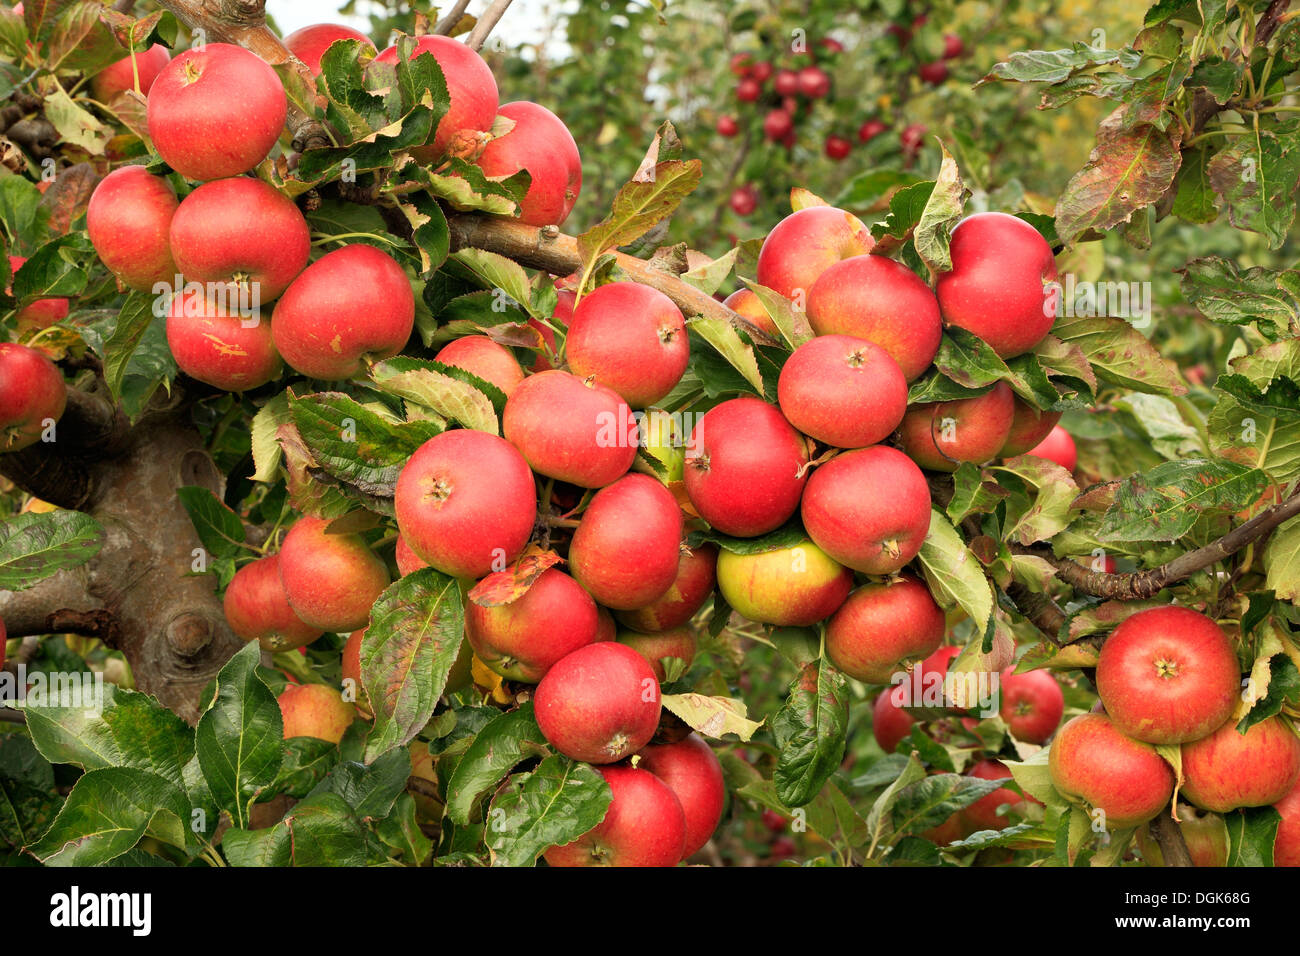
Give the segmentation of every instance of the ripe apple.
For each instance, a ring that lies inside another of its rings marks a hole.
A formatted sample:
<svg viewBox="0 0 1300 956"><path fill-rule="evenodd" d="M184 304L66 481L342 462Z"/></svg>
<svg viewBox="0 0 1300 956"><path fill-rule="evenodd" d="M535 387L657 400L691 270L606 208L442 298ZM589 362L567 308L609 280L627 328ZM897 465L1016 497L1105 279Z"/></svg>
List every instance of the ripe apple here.
<svg viewBox="0 0 1300 956"><path fill-rule="evenodd" d="M947 80L949 72L946 64L940 60L920 65L918 72L918 76L924 83L935 86L940 85Z"/></svg>
<svg viewBox="0 0 1300 956"><path fill-rule="evenodd" d="M964 44L959 35L949 33L943 36L943 59L953 59L962 55L964 51Z"/></svg>
<svg viewBox="0 0 1300 956"><path fill-rule="evenodd" d="M326 740L336 744L340 742L356 715L356 708L350 703L343 700L339 690L322 684L290 684L277 698L282 717L284 739L299 737L310 737Z"/></svg>
<svg viewBox="0 0 1300 956"><path fill-rule="evenodd" d="M888 130L888 126L882 121L878 119L871 119L863 122L858 131L858 138L860 142L866 143Z"/></svg>
<svg viewBox="0 0 1300 956"><path fill-rule="evenodd" d="M411 152L419 162L428 162L447 154L461 156L472 155L477 149L483 134L491 130L498 109L499 93L493 73L479 54L464 43L442 35L428 34L418 38L411 55L412 61L427 53L436 59L446 82L450 101L449 110L439 122L433 141L429 146ZM375 57L376 62L396 65L398 58L397 46L390 46Z"/></svg>
<svg viewBox="0 0 1300 956"><path fill-rule="evenodd" d="M1027 799L1020 793L1008 787L1001 787L969 805L961 811L971 832L1003 829L1013 822L1013 818L1022 814ZM985 759L978 762L967 771L967 776L985 780L1012 779L1012 773L1002 762L992 759ZM997 810L1004 805L1008 805L1007 815L999 815Z"/></svg>
<svg viewBox="0 0 1300 956"><path fill-rule="evenodd" d="M1191 609L1172 605L1140 611L1123 620L1103 644L1096 668L1095 681L1098 693L1114 725L1129 737L1155 744L1179 744L1198 740L1211 734L1233 715L1240 691L1241 668L1235 650L1225 633L1213 620Z"/></svg>
<svg viewBox="0 0 1300 956"><path fill-rule="evenodd" d="M873 706L872 731L878 744L885 753L893 753L901 741L910 735L912 726L915 722L914 718L904 709L909 696L907 690L908 684L890 686L876 697Z"/></svg>
<svg viewBox="0 0 1300 956"><path fill-rule="evenodd" d="M954 813L943 823L919 834L923 838L927 839L941 847L945 847L970 835L969 827L963 814L959 811Z"/></svg>
<svg viewBox="0 0 1300 956"><path fill-rule="evenodd" d="M618 629L612 612L602 606L597 605L597 623L596 636L593 642L612 641L617 639Z"/></svg>
<svg viewBox="0 0 1300 956"><path fill-rule="evenodd" d="M808 443L786 420L777 408L757 398L743 397L722 402L710 410L697 422L688 445L684 475L684 487L696 512L716 530L734 537L758 537L779 527L796 512L807 478L805 471L809 458Z"/></svg>
<svg viewBox="0 0 1300 956"><path fill-rule="evenodd" d="M837 161L844 159L852 152L852 141L842 136L832 134L827 137L825 144L825 152L828 157Z"/></svg>
<svg viewBox="0 0 1300 956"><path fill-rule="evenodd" d="M708 842L721 819L726 795L724 778L720 762L710 746L697 733L691 733L683 739L674 743L647 746L641 753L638 768L647 770L665 782L678 798L685 816L686 834L682 860L690 857Z"/></svg>
<svg viewBox="0 0 1300 956"><path fill-rule="evenodd" d="M1072 473L1077 464L1077 450L1072 437L1062 426L1056 424L1042 442L1030 449L1027 454L1051 460Z"/></svg>
<svg viewBox="0 0 1300 956"><path fill-rule="evenodd" d="M683 314L665 293L635 282L618 281L602 285L581 299L571 317L565 351L572 373L584 379L590 378L616 392L634 409L655 404L669 394L681 378L687 366L690 349Z"/></svg>
<svg viewBox="0 0 1300 956"><path fill-rule="evenodd" d="M636 610L664 597L677 578L684 517L675 497L659 480L644 474L630 473L596 492L585 510L570 543L568 558L572 576L602 605L615 610Z"/></svg>
<svg viewBox="0 0 1300 956"><path fill-rule="evenodd" d="M806 539L794 545L753 554L742 554L721 550L717 562L718 588L733 609L751 621L781 626L808 627L828 617L843 604L853 585L853 573L829 557L810 540Z"/></svg>
<svg viewBox="0 0 1300 956"><path fill-rule="evenodd" d="M909 408L900 427L900 447L917 465L930 470L952 472L963 462L982 464L995 457L1006 443L1014 418L1014 394L1006 382L1000 381L984 394L972 398L934 403L922 403Z"/></svg>
<svg viewBox="0 0 1300 956"><path fill-rule="evenodd" d="M937 277L936 292L945 323L972 331L1005 359L1033 350L1051 330L1058 305L1051 285L1057 278L1057 270L1051 247L1033 226L1021 219L1004 213L988 212L968 216L953 229L950 248L953 269Z"/></svg>
<svg viewBox="0 0 1300 956"><path fill-rule="evenodd" d="M166 334L170 350L179 368L195 379L228 391L243 391L257 387L278 377L284 368L273 341L272 323L257 310L242 315L239 309L229 310L219 301L208 298L201 287L195 286L171 298L166 323Z"/></svg>
<svg viewBox="0 0 1300 956"><path fill-rule="evenodd" d="M339 40L357 40L373 52L375 48L373 43L364 33L344 25L328 23L308 25L294 31L283 38L283 42L286 48L309 68L313 74L319 75L321 71L320 60L330 45Z"/></svg>
<svg viewBox="0 0 1300 956"><path fill-rule="evenodd" d="M350 632L367 626L371 607L389 584L388 569L358 534L327 533L329 521L313 516L304 516L295 523L286 535L280 551L280 577L289 603L299 618L308 624L333 632Z"/></svg>
<svg viewBox="0 0 1300 956"><path fill-rule="evenodd" d="M399 531L395 546L395 559L400 576L404 576L422 568L431 566L413 551Z"/></svg>
<svg viewBox="0 0 1300 956"><path fill-rule="evenodd" d="M640 431L628 405L611 389L561 370L548 370L531 375L516 387L506 404L503 417L503 436L518 449L532 469L537 473L586 488L601 488L625 474L634 462Z"/></svg>
<svg viewBox="0 0 1300 956"><path fill-rule="evenodd" d="M663 660L669 658L679 659L685 668L689 668L696 655L697 643L694 632L688 627L683 626L650 634L631 631L618 631L616 640L638 652L649 662L657 680L662 684L667 680Z"/></svg>
<svg viewBox="0 0 1300 956"><path fill-rule="evenodd" d="M396 485L394 508L402 539L424 562L454 577L479 578L514 561L526 546L538 517L534 478L525 460L513 446L496 435L470 429L456 429L438 434L421 445L403 467Z"/></svg>
<svg viewBox="0 0 1300 956"><path fill-rule="evenodd" d="M728 201L731 208L737 215L744 217L751 215L757 207L758 201L758 195L756 189L751 185L736 187L731 194Z"/></svg>
<svg viewBox="0 0 1300 956"><path fill-rule="evenodd" d="M918 554L930 527L930 491L924 475L909 458L894 448L878 445L843 453L818 468L809 480L802 501L802 518L807 532L821 549L841 564L866 574L883 575L898 571ZM863 493L867 488L888 489L887 493L873 494Z"/></svg>
<svg viewBox="0 0 1300 956"><path fill-rule="evenodd" d="M1197 867L1227 867L1230 848L1230 839L1226 823L1221 816L1203 811L1181 802L1178 808L1178 826L1181 831L1193 864ZM1137 843L1143 858L1149 866L1162 867L1166 865L1160 846L1150 833L1149 826L1144 826L1137 832Z"/></svg>
<svg viewBox="0 0 1300 956"><path fill-rule="evenodd" d="M574 842L547 850L543 856L551 867L611 866L620 867L674 867L683 857L687 838L686 819L681 803L671 787L649 770L625 765L597 767L613 792L613 799L602 822Z"/></svg>
<svg viewBox="0 0 1300 956"><path fill-rule="evenodd" d="M553 567L543 572L523 595L508 604L486 607L469 601L466 606L466 636L479 659L493 671L508 679L532 683L539 682L554 664L578 649L592 643L597 636L598 618L596 605L591 597L572 577ZM484 580L508 576L511 572L497 572Z"/></svg>
<svg viewBox="0 0 1300 956"><path fill-rule="evenodd" d="M739 126L735 118L729 115L724 115L717 120L716 129L719 135L729 138L736 136L739 131Z"/></svg>
<svg viewBox="0 0 1300 956"><path fill-rule="evenodd" d="M289 365L308 377L330 380L349 378L364 371L366 357L377 360L394 356L406 345L413 329L415 304L410 282L402 267L388 254L370 245L354 244L330 252L305 269L288 287L273 313L272 328L276 347Z"/></svg>
<svg viewBox="0 0 1300 956"><path fill-rule="evenodd" d="M273 653L308 645L322 636L324 630L302 622L290 607L280 580L280 555L272 554L245 565L238 570L228 586L223 599L224 614L233 632L244 641L257 640L264 649Z"/></svg>
<svg viewBox="0 0 1300 956"><path fill-rule="evenodd" d="M829 266L809 289L807 297L808 320L816 335L849 335L868 340L883 348L897 363L908 381L916 380L930 365L939 347L942 331L937 301L927 285L904 265L887 257L872 255L856 255Z"/></svg>
<svg viewBox="0 0 1300 956"><path fill-rule="evenodd" d="M287 118L287 99L280 79L270 65L244 48L226 43L207 43L203 48L186 50L170 61L159 73L148 95L147 118L149 136L163 161L188 179L206 181L241 175L261 163L277 143Z"/></svg>
<svg viewBox="0 0 1300 956"><path fill-rule="evenodd" d="M1208 736L1182 745L1183 796L1203 809L1223 813L1243 807L1262 806L1275 803L1284 798L1300 777L1300 742L1290 722L1279 715L1254 724L1244 735L1236 730L1236 721L1231 718Z"/></svg>
<svg viewBox="0 0 1300 956"><path fill-rule="evenodd" d="M1300 866L1300 784L1290 790L1287 795L1273 805L1282 818L1278 828L1274 845L1274 865L1281 867L1293 867ZM3 648L3 625L0 621L0 648ZM3 666L3 660L0 656L0 666Z"/></svg>
<svg viewBox="0 0 1300 956"><path fill-rule="evenodd" d="M688 622L705 602L716 586L716 564L719 550L712 544L704 543L689 549L681 548L675 580L666 593L655 601L639 609L618 611L616 616L623 625L645 633L653 633L676 628Z"/></svg>
<svg viewBox="0 0 1300 956"><path fill-rule="evenodd" d="M886 684L911 661L922 659L933 653L942 643L946 628L945 615L923 582L910 573L889 580L867 583L852 593L827 623L825 644L828 657L837 668L852 677L869 683Z"/></svg>
<svg viewBox="0 0 1300 956"><path fill-rule="evenodd" d="M768 112L763 121L763 132L767 139L774 141L781 141L793 131L793 118L790 112L782 108L777 108Z"/></svg>
<svg viewBox="0 0 1300 956"><path fill-rule="evenodd" d="M734 311L772 337L779 340L781 335L776 325L756 294L748 288L742 288L728 295L723 304Z"/></svg>
<svg viewBox="0 0 1300 956"><path fill-rule="evenodd" d="M787 69L782 69L775 72L773 80L774 91L781 97L791 97L797 95L801 89L797 72Z"/></svg>
<svg viewBox="0 0 1300 956"><path fill-rule="evenodd" d="M269 303L280 296L305 268L310 250L310 232L307 222L292 200L260 179L242 176L205 183L188 195L175 211L168 235L173 260L187 281L207 284L209 297L219 290L228 295L256 293L256 302ZM241 210L238 218L230 214L234 209Z"/></svg>
<svg viewBox="0 0 1300 956"><path fill-rule="evenodd" d="M1006 668L1000 676L1001 704L999 714L1017 740L1040 745L1045 744L1058 727L1064 712L1064 696L1059 684L1046 670L1034 670L1018 675L1014 673L1014 668Z"/></svg>
<svg viewBox="0 0 1300 956"><path fill-rule="evenodd" d="M489 142L476 162L487 176L505 178L525 168L530 174L530 184L520 207L520 221L535 226L560 225L567 219L580 193L582 182L581 161L577 145L567 126L550 110L534 102L520 101L502 105L497 113L515 122L515 127L504 135Z"/></svg>
<svg viewBox="0 0 1300 956"><path fill-rule="evenodd" d="M831 85L831 80L828 74L818 66L805 66L798 71L797 80L799 92L811 99L818 99L826 97L830 93Z"/></svg>
<svg viewBox="0 0 1300 956"><path fill-rule="evenodd" d="M795 349L782 368L778 383L778 399L782 412L793 427L822 443L842 448L858 448L874 444L889 436L900 425L907 408L908 383L897 363L883 348L868 340L846 335L825 335L811 339Z"/></svg>
<svg viewBox="0 0 1300 956"><path fill-rule="evenodd" d="M39 442L47 425L58 421L64 412L67 399L67 389L60 370L42 353L26 346L0 342L0 453L19 451Z"/></svg>
<svg viewBox="0 0 1300 956"><path fill-rule="evenodd" d="M97 185L87 207L86 219L89 236L102 262L126 286L139 291L152 291L157 283L173 283L177 268L173 260L169 239L170 226L179 205L176 196L166 179L149 174L141 165L129 165L113 171Z"/></svg>
<svg viewBox="0 0 1300 956"><path fill-rule="evenodd" d="M508 398L518 384L523 381L524 373L510 349L495 342L485 335L468 335L449 342L434 356L437 362L462 369L499 388Z"/></svg>
<svg viewBox="0 0 1300 956"><path fill-rule="evenodd" d="M1014 400L1014 413L1011 428L1007 439L997 457L1006 459L1027 453L1045 439L1059 420L1062 413L1040 410L1016 396Z"/></svg>
<svg viewBox="0 0 1300 956"><path fill-rule="evenodd" d="M758 61L751 66L747 75L761 84L765 83L772 77L774 70L773 64L768 61Z"/></svg>
<svg viewBox="0 0 1300 956"><path fill-rule="evenodd" d="M914 123L906 126L900 133L900 143L905 153L913 154L919 151L924 142L924 138L928 131L928 127L923 124Z"/></svg>
<svg viewBox="0 0 1300 956"><path fill-rule="evenodd" d="M18 311L16 317L17 324L20 335L30 331L48 328L66 318L71 307L67 298L50 298L36 299ZM26 262L28 258L12 255L8 257L11 274L16 274ZM12 295L12 280L6 292Z"/></svg>
<svg viewBox="0 0 1300 956"><path fill-rule="evenodd" d="M548 670L536 688L534 699L536 719L544 736L562 755L595 764L615 763L645 747L657 730L661 709L659 684L649 663L636 650L616 642L602 642L585 645L561 659Z"/></svg>
<svg viewBox="0 0 1300 956"><path fill-rule="evenodd" d="M100 70L91 80L91 89L94 99L99 103L107 105L119 94L125 91L137 89L143 95L147 97L155 80L171 59L170 51L160 44L154 44L145 51L136 51Z"/></svg>
<svg viewBox="0 0 1300 956"><path fill-rule="evenodd" d="M341 676L344 681L351 680L355 696L355 706L359 714L365 719L372 719L373 715L367 693L362 682L360 654L361 645L366 629L362 628L350 633L341 653Z"/></svg>
<svg viewBox="0 0 1300 956"><path fill-rule="evenodd" d="M1109 829L1123 829L1145 823L1164 810L1172 795L1175 781L1171 767L1152 746L1126 737L1105 715L1089 713L1074 717L1061 728L1051 746L1049 764L1053 785L1065 797L1082 801L1104 812L1103 825Z"/></svg>
<svg viewBox="0 0 1300 956"><path fill-rule="evenodd" d="M875 244L868 228L856 217L845 211L831 206L813 206L795 212L781 220L771 231L761 247L756 267L756 282L794 301L802 309L815 281L833 265L841 260L869 253Z"/></svg>
<svg viewBox="0 0 1300 956"><path fill-rule="evenodd" d="M736 96L739 101L744 102L754 102L761 96L763 89L763 84L752 77L745 77L740 80L736 87Z"/></svg>

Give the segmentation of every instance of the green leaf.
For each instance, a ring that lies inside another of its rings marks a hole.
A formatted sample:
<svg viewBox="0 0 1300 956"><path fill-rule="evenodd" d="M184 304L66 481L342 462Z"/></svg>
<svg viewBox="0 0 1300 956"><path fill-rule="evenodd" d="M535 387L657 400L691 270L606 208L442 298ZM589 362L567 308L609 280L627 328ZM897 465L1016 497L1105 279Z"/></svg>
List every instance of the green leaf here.
<svg viewBox="0 0 1300 956"><path fill-rule="evenodd" d="M523 267L514 261L498 254L473 248L459 251L448 257L466 267L488 290L498 290L513 303L522 307L534 318L551 318L549 314L541 315L532 311L532 290L529 278Z"/></svg>
<svg viewBox="0 0 1300 956"><path fill-rule="evenodd" d="M1123 319L1108 317L1074 317L1058 316L1052 333L1063 341L1078 346L1089 361L1100 378L1119 386L1154 394L1179 395L1187 392L1173 363L1164 358L1140 332Z"/></svg>
<svg viewBox="0 0 1300 956"><path fill-rule="evenodd" d="M1000 466L995 466L991 471L1014 475L1034 490L1030 505L1022 511L1017 508L1015 513L1009 508L1002 534L1023 545L1048 540L1069 526L1072 520L1071 505L1080 492L1070 473L1056 463L1030 455L1011 459Z"/></svg>
<svg viewBox="0 0 1300 956"><path fill-rule="evenodd" d="M1118 63L1126 67L1136 66L1140 56L1129 48L1118 50L1101 49L1077 41L1070 48L1047 51L1039 50L1013 52L1007 60L996 64L980 83L998 80L1025 82L1057 83L1068 78L1076 72L1097 66Z"/></svg>
<svg viewBox="0 0 1300 956"><path fill-rule="evenodd" d="M934 187L925 205L914 232L914 242L917 253L935 278L941 273L951 271L952 265L949 249L951 230L961 217L967 193L960 172L946 146L941 143L941 165Z"/></svg>
<svg viewBox="0 0 1300 956"><path fill-rule="evenodd" d="M955 813L1006 785L1007 781L1003 778L988 780L952 773L943 773L924 777L900 790L891 808L891 820L894 832L920 832L943 824Z"/></svg>
<svg viewBox="0 0 1300 956"><path fill-rule="evenodd" d="M1274 863L1274 845L1281 816L1271 805L1265 807L1245 808L1226 816L1230 844L1227 867L1272 867Z"/></svg>
<svg viewBox="0 0 1300 956"><path fill-rule="evenodd" d="M99 121L94 115L74 101L61 87L56 86L54 90L45 94L43 106L45 116L64 142L82 148L93 156L102 156L114 134L113 128Z"/></svg>
<svg viewBox="0 0 1300 956"><path fill-rule="evenodd" d="M848 717L847 679L825 660L808 663L791 686L787 701L773 719L772 728L779 754L773 777L779 797L787 806L798 807L812 800L842 761L846 744Z"/></svg>
<svg viewBox="0 0 1300 956"><path fill-rule="evenodd" d="M718 739L729 733L737 735L742 741L748 741L763 724L748 719L746 703L741 699L692 693L662 695L662 705L702 735Z"/></svg>
<svg viewBox="0 0 1300 956"><path fill-rule="evenodd" d="M291 421L288 392L284 391L277 394L263 405L254 416L251 425L251 448L255 466L255 470L251 480L269 483L274 481L282 456L282 449L276 435L278 427Z"/></svg>
<svg viewBox="0 0 1300 956"><path fill-rule="evenodd" d="M1183 297L1213 322L1228 325L1244 325L1255 321L1282 333L1291 328L1297 317L1294 302L1295 283L1300 282L1300 273L1295 270L1278 271L1262 267L1249 268L1243 271L1234 261L1211 256L1191 260L1179 273L1182 277L1180 286Z"/></svg>
<svg viewBox="0 0 1300 956"><path fill-rule="evenodd" d="M132 292L120 309L112 332L103 345L104 376L113 399L121 399L124 380L130 360L155 318L154 307L154 297L142 292Z"/></svg>
<svg viewBox="0 0 1300 956"><path fill-rule="evenodd" d="M1125 479L1116 491L1114 500L1102 518L1098 536L1101 541L1175 541L1189 531L1203 513L1239 511L1259 498L1268 482L1263 471L1220 459L1191 459L1163 463L1145 473Z"/></svg>
<svg viewBox="0 0 1300 956"><path fill-rule="evenodd" d="M499 435L499 423L494 398L499 397L504 404L504 396L493 386L464 371L432 361L399 356L375 364L370 370L370 376L377 388L428 408L443 418L456 421L466 427Z"/></svg>
<svg viewBox="0 0 1300 956"><path fill-rule="evenodd" d="M877 243L872 253L887 255L898 249L910 238L921 221L936 186L934 181L924 181L898 189L890 198L889 210L885 219L872 225L871 232Z"/></svg>
<svg viewBox="0 0 1300 956"><path fill-rule="evenodd" d="M240 517L209 489L196 486L186 486L177 489L177 495L187 512L204 547L213 558L232 558L244 554L245 531Z"/></svg>
<svg viewBox="0 0 1300 956"><path fill-rule="evenodd" d="M948 519L938 510L932 509L930 528L918 556L930 589L940 604L949 607L958 604L970 617L979 633L983 635L991 618L994 606L992 589L982 567Z"/></svg>
<svg viewBox="0 0 1300 956"><path fill-rule="evenodd" d="M105 531L95 519L81 512L60 509L46 513L29 512L12 516L0 523L0 590L22 590L62 570L81 566L98 554L105 541Z"/></svg>
<svg viewBox="0 0 1300 956"><path fill-rule="evenodd" d="M1206 169L1208 178L1215 191L1221 196L1233 226L1262 234L1272 249L1280 248L1287 236L1295 217L1296 206L1294 196L1300 177L1300 153L1296 148L1300 130L1300 122L1290 121L1275 127L1259 127L1245 135L1234 137L1208 162Z"/></svg>
<svg viewBox="0 0 1300 956"><path fill-rule="evenodd" d="M252 831L232 828L223 835L221 847L232 866L267 866L332 867L365 865L365 834L355 813L338 794L327 792L307 798L288 811L283 819L271 827Z"/></svg>
<svg viewBox="0 0 1300 956"><path fill-rule="evenodd" d="M1291 378L1281 377L1272 381L1262 390L1245 376L1238 374L1222 374L1215 381L1215 388L1233 396L1241 407L1251 414L1289 422L1300 421L1300 386Z"/></svg>
<svg viewBox="0 0 1300 956"><path fill-rule="evenodd" d="M603 820L612 800L612 790L595 768L558 755L545 758L532 772L512 776L503 790L495 796L485 817L487 824L485 836L494 866L532 866L546 849L571 843L598 825Z"/></svg>
<svg viewBox="0 0 1300 956"><path fill-rule="evenodd" d="M744 342L734 327L723 319L694 318L688 321L688 328L710 345L729 363L761 397L765 394L764 385L753 347Z"/></svg>
<svg viewBox="0 0 1300 956"><path fill-rule="evenodd" d="M319 794L332 793L342 797L360 820L379 820L388 816L401 793L405 791L407 781L411 774L411 761L409 751L404 746L395 747L368 765L352 761L340 762L308 795L308 799Z"/></svg>
<svg viewBox="0 0 1300 956"><path fill-rule="evenodd" d="M446 815L457 824L468 824L474 807L478 800L497 785L503 775L525 758L545 749L546 742L537 725L532 703L528 702L517 709L498 716L479 731L457 764L447 784Z"/></svg>
<svg viewBox="0 0 1300 956"><path fill-rule="evenodd" d="M901 791L926 776L926 770L914 752L908 758L904 769L884 791L877 797L867 816L866 827L872 841L877 844L885 842L892 833L892 809Z"/></svg>

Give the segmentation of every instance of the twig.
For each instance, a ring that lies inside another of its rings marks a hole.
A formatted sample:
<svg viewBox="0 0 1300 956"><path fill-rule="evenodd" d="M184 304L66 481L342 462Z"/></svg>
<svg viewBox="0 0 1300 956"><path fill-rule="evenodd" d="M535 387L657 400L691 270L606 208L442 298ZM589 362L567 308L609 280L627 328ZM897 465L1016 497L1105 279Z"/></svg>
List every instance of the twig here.
<svg viewBox="0 0 1300 956"><path fill-rule="evenodd" d="M457 0L447 14L437 22L432 31L433 34L448 36L462 18L469 4L469 0Z"/></svg>
<svg viewBox="0 0 1300 956"><path fill-rule="evenodd" d="M492 30L511 4L512 0L492 0L491 4L478 18L466 41L467 46L476 51L480 50L486 41Z"/></svg>
<svg viewBox="0 0 1300 956"><path fill-rule="evenodd" d="M1163 811L1148 824L1151 834L1159 845L1165 867L1194 867L1181 827L1175 822L1171 812Z"/></svg>

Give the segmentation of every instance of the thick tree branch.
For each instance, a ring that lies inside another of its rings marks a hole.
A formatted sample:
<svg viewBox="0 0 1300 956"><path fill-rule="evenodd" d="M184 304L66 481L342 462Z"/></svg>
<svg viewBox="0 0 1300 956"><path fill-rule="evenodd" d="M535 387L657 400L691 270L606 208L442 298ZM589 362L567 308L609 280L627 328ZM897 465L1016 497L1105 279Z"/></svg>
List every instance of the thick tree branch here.
<svg viewBox="0 0 1300 956"><path fill-rule="evenodd" d="M0 590L0 615L10 638L45 635L52 633L83 633L74 627L54 628L56 618L67 621L70 616L90 615L102 610L102 603L89 593L83 568L60 572L24 590L15 592Z"/></svg>
<svg viewBox="0 0 1300 956"><path fill-rule="evenodd" d="M1159 845L1164 864L1168 867L1194 867L1181 827L1175 821L1172 812L1167 813L1163 811L1148 824L1151 834Z"/></svg>

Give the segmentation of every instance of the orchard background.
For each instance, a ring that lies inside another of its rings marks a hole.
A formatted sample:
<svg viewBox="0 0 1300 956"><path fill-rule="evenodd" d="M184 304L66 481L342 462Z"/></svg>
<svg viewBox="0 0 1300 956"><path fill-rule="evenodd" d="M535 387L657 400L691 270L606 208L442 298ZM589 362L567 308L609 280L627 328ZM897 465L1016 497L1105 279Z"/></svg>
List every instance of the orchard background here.
<svg viewBox="0 0 1300 956"><path fill-rule="evenodd" d="M347 3L338 15L365 35L286 48L258 0L47 1L0 8L0 286L0 649L0 854L8 865L532 865L536 863L1095 866L1300 865L1299 741L1300 381L1293 244L1300 29L1288 2L1030 3L481 3ZM570 448L554 428L590 394L672 414L649 419L640 446ZM715 407L733 414L706 459L767 459L791 435L791 466L765 486L751 473L710 494L689 430ZM263 291L270 320L241 330L188 291L161 308L151 280L176 273ZM843 332L867 337L852 367L890 367L861 395L789 359ZM763 243L775 225L831 221L847 231L841 250L782 290L760 282L824 243L822 232ZM958 221L992 211L995 235L966 307L942 291L965 272ZM496 104L537 102L564 121L582 158L580 191L560 136L516 150L524 124ZM426 460L458 442L471 499L457 526L438 525L427 502L450 495ZM233 62L228 86L185 114L188 75L164 51ZM851 480L827 520L812 492L867 458L899 464L888 480ZM99 707L39 697L47 683L104 676ZM489 70L500 97L471 125L466 104ZM872 526L886 511L918 512L909 537ZM640 351L628 330L648 315L669 323ZM417 55L433 36L456 37L456 61ZM521 460L526 508L502 491ZM875 428L869 439L828 439L847 423ZM506 562L475 563L509 536ZM933 325L928 352L910 336Z"/></svg>

